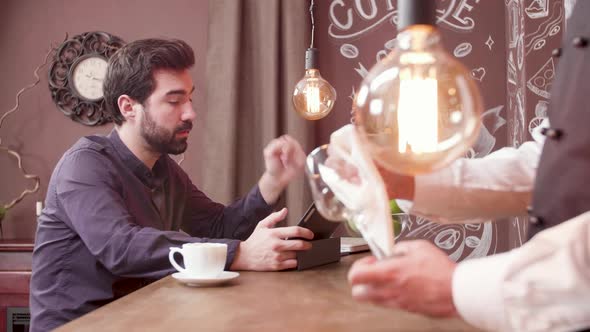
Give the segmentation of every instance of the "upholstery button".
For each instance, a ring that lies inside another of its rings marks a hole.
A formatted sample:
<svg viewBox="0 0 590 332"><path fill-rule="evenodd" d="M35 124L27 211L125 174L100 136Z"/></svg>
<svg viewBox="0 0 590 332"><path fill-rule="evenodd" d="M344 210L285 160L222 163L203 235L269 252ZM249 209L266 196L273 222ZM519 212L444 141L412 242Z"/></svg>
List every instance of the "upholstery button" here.
<svg viewBox="0 0 590 332"><path fill-rule="evenodd" d="M578 48L586 48L584 47L588 46L588 39L580 36L576 37L572 40L573 45Z"/></svg>
<svg viewBox="0 0 590 332"><path fill-rule="evenodd" d="M552 50L552 56L556 58L559 58L560 57L562 53L562 49L561 48L557 48Z"/></svg>
<svg viewBox="0 0 590 332"><path fill-rule="evenodd" d="M529 221L532 225L539 226L543 224L542 219L539 217L535 216L531 216L529 219Z"/></svg>
<svg viewBox="0 0 590 332"><path fill-rule="evenodd" d="M557 139L561 137L563 133L562 130L558 129L550 128L541 128L540 133L543 135L552 139Z"/></svg>

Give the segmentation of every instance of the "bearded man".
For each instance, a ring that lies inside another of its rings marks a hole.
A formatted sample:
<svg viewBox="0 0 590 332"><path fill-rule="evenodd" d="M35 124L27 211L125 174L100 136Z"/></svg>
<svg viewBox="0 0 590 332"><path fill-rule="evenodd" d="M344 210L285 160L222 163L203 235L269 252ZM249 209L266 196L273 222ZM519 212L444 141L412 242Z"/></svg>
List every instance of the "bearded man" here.
<svg viewBox="0 0 590 332"><path fill-rule="evenodd" d="M189 71L194 64L194 53L190 46L180 40L146 39L126 44L111 57L103 86L106 106L116 126L108 136L85 136L65 153L55 168L49 184L44 209L38 220L31 281L31 331L48 331L97 308L150 282L175 272L168 260L169 247L178 247L185 243L204 242L226 243L228 247L226 270L279 270L297 267L296 251L310 249L311 231L296 226L277 228L273 227L286 216L286 209L271 214L280 194L292 179L302 172L305 156L299 144L287 135L269 142L264 152L266 170L254 188L243 198L227 206L212 201L191 182L189 177L168 155L183 153L196 116L191 97L195 89Z"/></svg>

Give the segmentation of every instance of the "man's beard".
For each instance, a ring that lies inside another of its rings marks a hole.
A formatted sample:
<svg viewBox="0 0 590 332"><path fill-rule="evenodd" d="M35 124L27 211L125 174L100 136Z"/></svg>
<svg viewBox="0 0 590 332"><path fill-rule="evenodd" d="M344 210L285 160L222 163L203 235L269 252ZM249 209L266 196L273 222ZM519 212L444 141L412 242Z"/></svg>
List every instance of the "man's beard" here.
<svg viewBox="0 0 590 332"><path fill-rule="evenodd" d="M192 122L186 120L172 131L157 125L150 116L150 112L146 109L144 109L144 115L140 131L141 135L153 151L158 153L178 155L186 151L188 145L187 141L188 137L176 138L176 134L183 131L192 129Z"/></svg>

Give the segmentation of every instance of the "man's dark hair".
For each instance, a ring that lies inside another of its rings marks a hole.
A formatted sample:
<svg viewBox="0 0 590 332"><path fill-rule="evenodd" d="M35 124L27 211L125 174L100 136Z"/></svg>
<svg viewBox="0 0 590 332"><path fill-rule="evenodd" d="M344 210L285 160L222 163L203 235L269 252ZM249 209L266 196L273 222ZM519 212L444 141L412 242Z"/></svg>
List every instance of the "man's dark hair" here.
<svg viewBox="0 0 590 332"><path fill-rule="evenodd" d="M194 53L191 47L184 41L175 39L144 39L131 42L122 47L110 58L107 71L103 85L105 103L107 111L117 125L121 125L125 120L119 109L117 99L122 95L126 95L143 104L155 89L154 71L160 69L184 70L193 66L195 61Z"/></svg>

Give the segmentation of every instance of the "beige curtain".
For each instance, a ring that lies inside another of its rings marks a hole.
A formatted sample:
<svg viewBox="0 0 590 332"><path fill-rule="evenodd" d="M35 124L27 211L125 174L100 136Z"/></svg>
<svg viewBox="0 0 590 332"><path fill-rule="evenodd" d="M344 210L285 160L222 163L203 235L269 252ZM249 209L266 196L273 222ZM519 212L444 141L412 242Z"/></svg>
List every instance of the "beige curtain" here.
<svg viewBox="0 0 590 332"><path fill-rule="evenodd" d="M264 170L263 149L269 141L283 134L289 134L301 143L306 153L311 150L314 139L311 125L297 116L292 107L291 100L292 89L304 72L304 55L310 32L308 0L209 0L209 34L207 62L207 109L204 115L205 119L204 152L202 171L203 190L215 200L227 203L245 194L258 180ZM285 195L283 204L289 208L289 224L295 223L311 200L305 178L303 176L290 185Z"/></svg>

